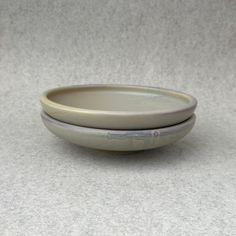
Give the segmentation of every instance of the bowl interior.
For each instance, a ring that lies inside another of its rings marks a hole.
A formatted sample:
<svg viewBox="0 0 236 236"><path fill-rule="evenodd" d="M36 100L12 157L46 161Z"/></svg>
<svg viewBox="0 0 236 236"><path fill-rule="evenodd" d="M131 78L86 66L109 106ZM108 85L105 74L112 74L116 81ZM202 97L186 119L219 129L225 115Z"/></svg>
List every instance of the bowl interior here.
<svg viewBox="0 0 236 236"><path fill-rule="evenodd" d="M68 88L52 91L48 94L47 93L47 98L53 102L63 105L83 109L92 110L109 111L132 112L151 112L155 110L162 111L170 111L184 108L191 102L191 98L187 95L180 93L172 91L155 88L126 87L112 87L106 86L94 87L74 87Z"/></svg>

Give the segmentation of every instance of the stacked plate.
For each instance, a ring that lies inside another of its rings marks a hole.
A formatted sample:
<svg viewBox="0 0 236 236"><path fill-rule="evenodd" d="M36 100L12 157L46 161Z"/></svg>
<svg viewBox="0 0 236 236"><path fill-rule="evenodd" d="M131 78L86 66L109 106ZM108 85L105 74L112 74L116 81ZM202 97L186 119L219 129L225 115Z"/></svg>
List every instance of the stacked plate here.
<svg viewBox="0 0 236 236"><path fill-rule="evenodd" d="M162 88L145 87L125 85L82 85L80 86L65 87L50 90L44 93L41 98L41 102L43 110L41 114L42 119L46 127L54 134L71 142L82 146L99 149L117 151L135 151L155 148L175 142L189 133L195 123L196 117L193 113L197 104L197 100L192 96L184 93Z"/></svg>

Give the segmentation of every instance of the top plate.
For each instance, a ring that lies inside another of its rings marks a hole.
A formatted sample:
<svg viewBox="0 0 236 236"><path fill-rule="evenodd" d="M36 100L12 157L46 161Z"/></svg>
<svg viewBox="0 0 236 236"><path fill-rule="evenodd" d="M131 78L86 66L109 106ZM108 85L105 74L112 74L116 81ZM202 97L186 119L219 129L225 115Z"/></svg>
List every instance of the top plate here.
<svg viewBox="0 0 236 236"><path fill-rule="evenodd" d="M150 87L125 85L82 85L78 86L64 87L46 91L42 96L40 100L44 111L54 118L65 122L77 125L97 128L118 129L144 129L162 127L173 125L181 122L189 118L193 113L197 104L197 100L193 97L187 94L167 89Z"/></svg>

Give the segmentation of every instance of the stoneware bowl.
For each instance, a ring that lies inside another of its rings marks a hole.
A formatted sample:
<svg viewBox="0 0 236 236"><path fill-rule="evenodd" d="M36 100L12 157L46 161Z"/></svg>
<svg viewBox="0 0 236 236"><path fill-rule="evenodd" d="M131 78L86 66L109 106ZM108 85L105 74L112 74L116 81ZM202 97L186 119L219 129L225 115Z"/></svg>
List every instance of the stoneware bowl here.
<svg viewBox="0 0 236 236"><path fill-rule="evenodd" d="M59 121L51 117L42 111L41 116L44 124L51 132L57 136L76 144L87 147L91 148L114 151L134 151L157 148L174 142L184 137L191 130L194 125L196 118L194 114L187 120L179 124L163 128L150 129L144 130L113 130L90 128L73 125Z"/></svg>
<svg viewBox="0 0 236 236"><path fill-rule="evenodd" d="M184 93L162 88L147 87L124 85L82 85L80 86L65 87L50 90L44 93L41 98L41 103L44 111L52 117L64 122L81 126L109 129L125 129L129 130L134 129L147 129L159 127L163 127L179 123L191 117L196 107L197 103L196 99L190 95Z"/></svg>

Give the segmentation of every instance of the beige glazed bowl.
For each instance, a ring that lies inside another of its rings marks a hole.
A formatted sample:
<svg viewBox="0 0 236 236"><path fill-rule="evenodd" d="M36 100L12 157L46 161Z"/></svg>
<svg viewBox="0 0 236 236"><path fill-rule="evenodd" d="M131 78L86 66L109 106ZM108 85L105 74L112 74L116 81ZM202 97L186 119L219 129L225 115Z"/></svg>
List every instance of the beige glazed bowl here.
<svg viewBox="0 0 236 236"><path fill-rule="evenodd" d="M80 85L76 86L58 88L47 91L43 94L40 100L44 111L50 116L58 120L68 123L81 126L106 129L120 129L124 130L141 129L147 129L160 127L164 127L180 123L191 117L197 105L197 100L192 96L184 93L162 88L125 85Z"/></svg>

